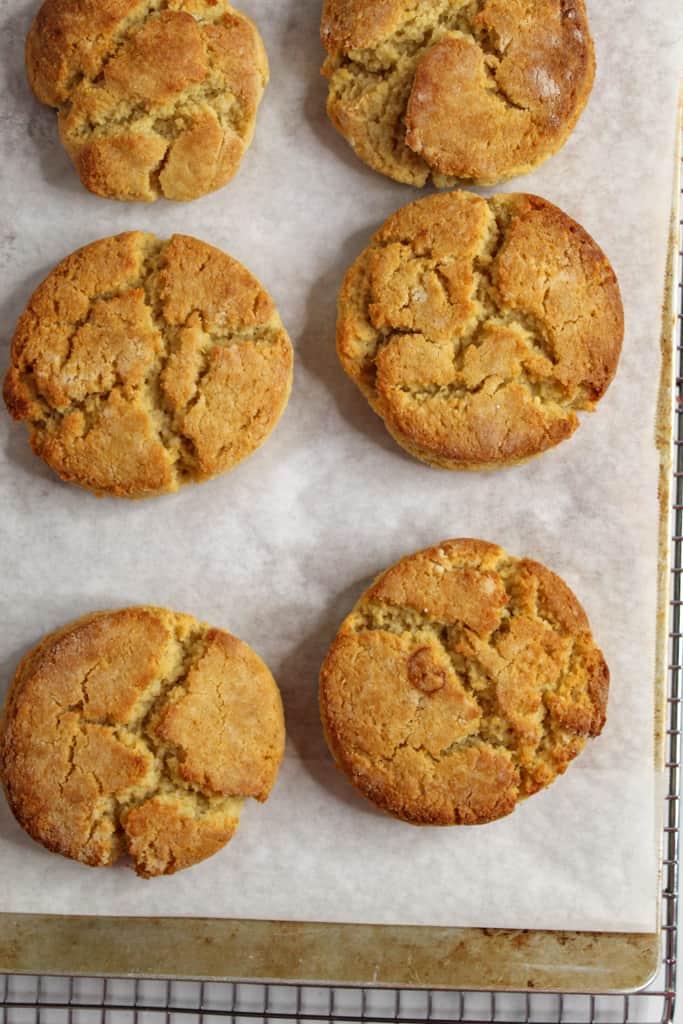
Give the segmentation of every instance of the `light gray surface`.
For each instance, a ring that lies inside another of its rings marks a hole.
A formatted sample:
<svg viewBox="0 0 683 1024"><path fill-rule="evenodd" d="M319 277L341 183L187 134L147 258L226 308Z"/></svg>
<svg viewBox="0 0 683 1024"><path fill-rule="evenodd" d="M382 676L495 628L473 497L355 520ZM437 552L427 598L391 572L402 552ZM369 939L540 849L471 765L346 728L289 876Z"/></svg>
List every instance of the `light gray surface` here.
<svg viewBox="0 0 683 1024"><path fill-rule="evenodd" d="M3 687L17 660L44 632L93 608L151 602L190 612L241 635L267 659L284 691L290 747L281 778L268 806L248 809L238 836L226 851L196 869L149 884L122 869L96 874L45 853L23 836L3 803L0 809L0 910L256 917L554 928L654 929L656 872L652 727L657 504L653 420L680 43L668 0L590 6L600 71L590 105L566 148L540 171L508 186L541 193L574 215L598 240L615 264L624 291L628 328L620 373L597 415L588 419L571 443L523 468L482 476L440 474L403 456L340 370L334 352L334 299L344 271L381 220L415 194L365 170L324 119L316 2L252 0L241 5L262 27L273 71L253 146L237 179L223 191L187 206L114 204L84 192L58 142L54 115L33 100L24 81L20 49L35 3L0 0L2 99L1 181L8 201L0 248L5 342L31 291L60 257L94 238L130 228L193 233L240 258L272 292L297 347L296 383L289 411L265 448L231 475L172 497L134 505L98 499L63 484L31 456L23 429L1 420L0 514L7 533L0 566L5 583ZM552 789L535 797L505 821L476 830L414 830L373 813L334 772L322 740L316 708L316 671L336 627L370 577L403 554L448 536L480 536L550 564L581 597L612 670L613 684L607 732Z"/></svg>

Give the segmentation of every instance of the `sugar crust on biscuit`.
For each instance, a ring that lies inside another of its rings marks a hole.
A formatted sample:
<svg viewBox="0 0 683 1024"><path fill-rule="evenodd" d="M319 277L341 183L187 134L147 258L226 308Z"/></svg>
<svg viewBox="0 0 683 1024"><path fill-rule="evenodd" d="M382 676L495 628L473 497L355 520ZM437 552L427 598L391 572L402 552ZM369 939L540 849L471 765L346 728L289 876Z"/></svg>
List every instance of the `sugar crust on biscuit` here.
<svg viewBox="0 0 683 1024"><path fill-rule="evenodd" d="M552 783L581 751L588 739L599 735L605 723L609 681L607 666L593 639L584 610L562 579L536 561L511 557L494 544L467 539L451 541L404 558L377 578L343 623L327 655L320 674L320 708L326 738L335 761L360 793L380 808L409 823L425 825L485 824L511 813L519 802Z"/></svg>
<svg viewBox="0 0 683 1024"><path fill-rule="evenodd" d="M624 330L623 308L616 276L606 256L588 233L565 213L540 197L518 193L502 194L486 199L464 190L427 197L401 209L381 227L347 273L338 300L337 349L342 364L400 445L416 458L443 469L494 469L523 462L569 438L579 426L578 412L593 412L617 370Z"/></svg>
<svg viewBox="0 0 683 1024"><path fill-rule="evenodd" d="M480 185L493 184L529 171L552 155L566 142L590 96L595 72L594 51L583 0L436 0L418 4L412 0L325 0L320 34L328 55L322 71L329 80L328 111L331 121L367 165L395 180L421 188L431 181L440 188L460 181Z"/></svg>
<svg viewBox="0 0 683 1024"><path fill-rule="evenodd" d="M140 607L91 614L45 637L19 664L0 721L0 777L13 813L23 828L47 849L92 866L108 866L128 854L139 876L148 877L177 872L214 854L234 836L244 799L266 800L274 784L284 751L284 720L280 693L267 667L247 645L230 634L162 608Z"/></svg>
<svg viewBox="0 0 683 1024"><path fill-rule="evenodd" d="M234 176L253 137L258 107L269 76L267 54L255 24L223 0L52 0L45 0L31 27L26 41L26 66L30 84L39 100L58 109L59 134L86 188L101 196L121 200L153 201L161 197L182 201L192 200L222 187Z"/></svg>
<svg viewBox="0 0 683 1024"><path fill-rule="evenodd" d="M92 242L60 263L34 293L17 326L3 395L13 418L27 422L34 451L63 478L99 493L138 499L165 493L228 471L251 454L266 440L284 410L291 390L293 355L291 343L270 296L248 270L224 252L188 236L176 235L166 242L139 231Z"/></svg>

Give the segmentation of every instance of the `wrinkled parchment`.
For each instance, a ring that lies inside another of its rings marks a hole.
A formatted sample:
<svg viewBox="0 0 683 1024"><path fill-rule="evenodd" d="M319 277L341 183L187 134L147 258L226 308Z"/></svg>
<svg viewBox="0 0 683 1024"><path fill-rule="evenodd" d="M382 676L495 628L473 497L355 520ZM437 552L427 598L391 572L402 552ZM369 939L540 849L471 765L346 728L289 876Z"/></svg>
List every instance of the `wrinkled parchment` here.
<svg viewBox="0 0 683 1024"><path fill-rule="evenodd" d="M240 258L270 289L297 346L296 384L285 419L262 450L231 474L174 496L135 504L99 499L61 482L30 453L25 430L0 414L0 573L4 595L0 690L3 694L18 658L46 631L93 609L152 602L192 613L243 637L268 661L284 692L289 748L277 787L266 807L248 806L235 841L212 860L169 879L139 881L127 867L94 871L47 853L25 836L0 801L0 911L141 915L224 916L382 923L651 931L655 928L657 859L653 725L657 551L657 460L653 432L658 383L660 318L669 213L681 27L671 0L589 3L599 74L588 108L566 147L538 172L506 186L544 194L585 225L612 259L623 289L628 329L619 374L605 399L570 442L524 467L484 475L442 474L404 456L341 370L334 351L335 300L343 273L382 220L416 193L366 170L324 118L325 83L319 76L318 3L307 0L243 0L241 6L262 28L273 72L254 141L238 178L222 191L190 204L120 205L85 193L58 141L55 115L33 99L24 80L21 48L36 2L0 0L0 171L4 201L0 246L3 371L13 325L33 289L60 257L95 238L132 228L194 234ZM567 580L583 602L612 671L608 726L563 778L501 822L477 828L416 829L383 816L362 800L333 768L318 725L317 670L337 626L371 577L406 553L453 536L479 536L547 563Z"/></svg>

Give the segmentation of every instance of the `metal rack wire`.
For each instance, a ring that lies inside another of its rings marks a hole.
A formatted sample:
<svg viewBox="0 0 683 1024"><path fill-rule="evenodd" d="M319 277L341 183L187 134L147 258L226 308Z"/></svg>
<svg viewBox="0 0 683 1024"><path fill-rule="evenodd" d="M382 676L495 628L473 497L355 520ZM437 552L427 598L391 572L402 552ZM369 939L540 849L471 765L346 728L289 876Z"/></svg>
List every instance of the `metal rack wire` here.
<svg viewBox="0 0 683 1024"><path fill-rule="evenodd" d="M322 1022L341 1024L508 1024L669 1024L673 1021L676 996L681 782L681 740L683 729L683 219L679 224L678 258L675 273L676 288L674 445L671 520L671 575L669 622L669 656L666 710L666 778L662 857L661 965L655 980L642 992L623 995L604 993L581 995L572 993L432 991L221 982L88 978L66 978L0 975L0 1024L152 1024L209 1023L222 1017L234 1024L253 1021Z"/></svg>
<svg viewBox="0 0 683 1024"><path fill-rule="evenodd" d="M641 993L628 995L552 993L451 992L267 985L222 982L197 982L6 977L4 993L0 982L0 1021L4 1024L94 1024L152 1024L160 1022L209 1022L222 1018L238 1024L254 1021L315 1022L378 1024L472 1024L525 1022L543 1024L655 1024L673 1021L675 975L674 957L666 955L658 982ZM670 945L667 954L674 952Z"/></svg>

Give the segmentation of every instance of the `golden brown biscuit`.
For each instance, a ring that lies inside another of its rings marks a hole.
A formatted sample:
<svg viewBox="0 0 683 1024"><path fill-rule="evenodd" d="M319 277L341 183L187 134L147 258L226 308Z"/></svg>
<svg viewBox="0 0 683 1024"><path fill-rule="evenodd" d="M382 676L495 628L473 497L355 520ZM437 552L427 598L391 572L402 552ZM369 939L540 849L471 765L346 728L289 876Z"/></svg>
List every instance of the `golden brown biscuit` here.
<svg viewBox="0 0 683 1024"><path fill-rule="evenodd" d="M607 259L585 230L546 200L523 194L497 195L489 200L461 191L428 197L401 209L383 225L347 274L339 298L337 346L341 362L400 445L420 460L444 469L491 469L522 462L568 438L579 425L577 411L592 411L615 374L623 337L623 313L617 280Z"/></svg>
<svg viewBox="0 0 683 1024"><path fill-rule="evenodd" d="M328 55L322 70L329 80L328 115L365 164L398 181L422 187L431 179L440 187L462 180L477 184L492 184L531 170L558 150L567 140L589 97L594 77L594 53L583 0L430 0L417 4L412 0L325 0L320 34Z"/></svg>
<svg viewBox="0 0 683 1024"><path fill-rule="evenodd" d="M34 451L63 478L99 493L138 498L176 490L181 484L205 480L234 467L263 443L285 408L291 387L293 351L272 299L244 267L225 253L191 237L175 235L167 243L145 233L133 232L97 241L65 258L36 290L18 323L4 389L5 400L13 418L27 421Z"/></svg>
<svg viewBox="0 0 683 1024"><path fill-rule="evenodd" d="M322 667L320 682L321 715L327 740L337 764L364 796L396 817L415 824L482 824L509 814L521 800L550 784L582 750L588 737L599 736L605 721L609 673L579 602L559 577L534 561L509 557L501 548L478 540L453 540L405 558L378 577L341 626Z"/></svg>
<svg viewBox="0 0 683 1024"><path fill-rule="evenodd" d="M0 720L0 776L14 817L30 836L50 850L92 866L108 866L128 852L139 875L146 877L172 873L213 855L232 838L246 797L265 802L274 784L284 751L284 716L279 691L267 667L247 645L226 632L198 623L194 618L159 608L138 607L91 614L47 636L20 662Z"/></svg>
<svg viewBox="0 0 683 1024"><path fill-rule="evenodd" d="M190 200L220 188L234 176L253 136L257 109L268 78L268 60L257 26L222 0L45 0L27 36L26 65L30 84L39 100L58 109L60 136L86 188L102 196L122 200Z"/></svg>

